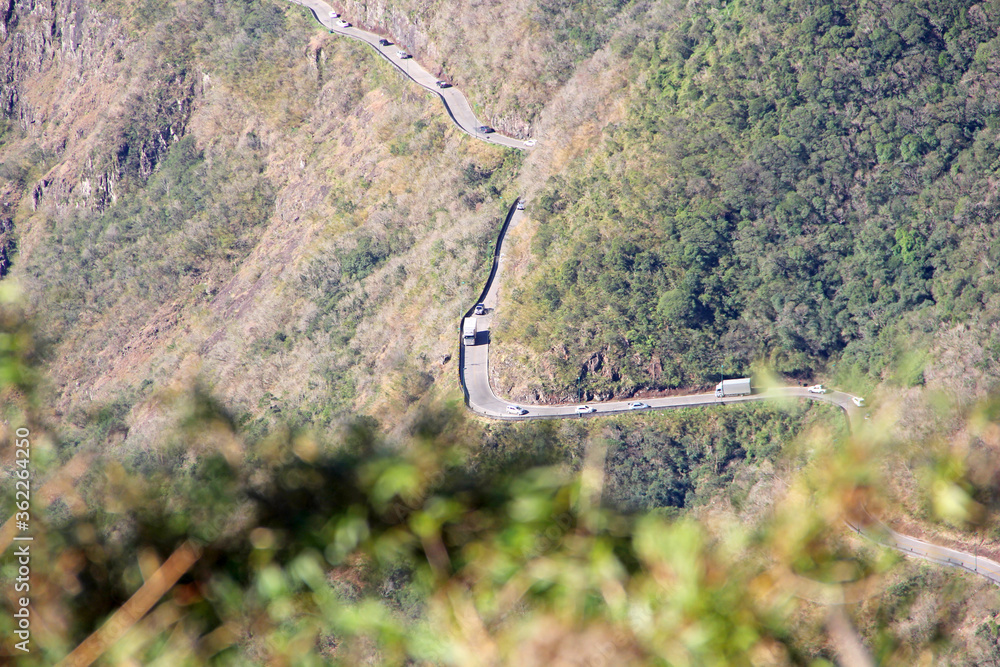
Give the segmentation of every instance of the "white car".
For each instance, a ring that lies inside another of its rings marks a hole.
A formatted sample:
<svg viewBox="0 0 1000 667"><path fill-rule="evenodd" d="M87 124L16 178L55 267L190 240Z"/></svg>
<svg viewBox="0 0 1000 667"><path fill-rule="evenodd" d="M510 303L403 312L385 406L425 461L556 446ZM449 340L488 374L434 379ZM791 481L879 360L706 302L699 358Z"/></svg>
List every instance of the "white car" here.
<svg viewBox="0 0 1000 667"><path fill-rule="evenodd" d="M398 58L402 59L406 59L410 58L410 55L406 52L401 50L397 50L396 54Z"/></svg>
<svg viewBox="0 0 1000 667"><path fill-rule="evenodd" d="M351 27L351 23L350 23L345 20L341 20L339 21L338 21L337 25L342 28L346 28Z"/></svg>
<svg viewBox="0 0 1000 667"><path fill-rule="evenodd" d="M529 139L524 142L524 145L528 147L532 147L536 145L536 140L534 139Z"/></svg>
<svg viewBox="0 0 1000 667"><path fill-rule="evenodd" d="M628 403L627 408L630 410L635 410L644 409L649 407L648 405L640 401L635 401L637 402L632 402Z"/></svg>
<svg viewBox="0 0 1000 667"><path fill-rule="evenodd" d="M508 405L506 409L509 414L520 415L527 414L527 410L519 406L513 405Z"/></svg>
<svg viewBox="0 0 1000 667"><path fill-rule="evenodd" d="M865 404L865 399L861 397L855 397L857 396L853 397L852 398L852 402L858 407L863 407Z"/></svg>
<svg viewBox="0 0 1000 667"><path fill-rule="evenodd" d="M519 200L517 203L516 208L518 210L525 210L525 204L523 200Z"/></svg>
<svg viewBox="0 0 1000 667"><path fill-rule="evenodd" d="M815 394L825 394L828 390L821 385L823 384L819 384L808 387L807 392Z"/></svg>
<svg viewBox="0 0 1000 667"><path fill-rule="evenodd" d="M586 405L581 405L576 408L575 411L578 414L588 414L596 412L596 410L594 407Z"/></svg>
<svg viewBox="0 0 1000 667"><path fill-rule="evenodd" d="M330 11L328 15L332 18L338 18L341 16L335 11Z"/></svg>

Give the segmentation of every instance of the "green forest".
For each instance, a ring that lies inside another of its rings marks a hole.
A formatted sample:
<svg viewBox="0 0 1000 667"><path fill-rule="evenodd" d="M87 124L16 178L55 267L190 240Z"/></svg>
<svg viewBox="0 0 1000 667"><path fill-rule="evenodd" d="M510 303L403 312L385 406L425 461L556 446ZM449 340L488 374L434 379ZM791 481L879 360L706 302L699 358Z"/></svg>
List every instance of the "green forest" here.
<svg viewBox="0 0 1000 667"><path fill-rule="evenodd" d="M498 17L476 6L454 22L448 11L396 2L377 11L424 51L502 132L574 123L591 101L572 97L588 73L621 62L627 83L594 148L566 161L541 137L533 152L515 152L470 139L450 124L440 105L364 46L318 28L307 11L282 0L60 0L51 6L13 0L0 43L9 64L33 35L57 52L38 86L81 81L58 46L68 5L94 22L104 91L121 104L92 122L64 111L79 91L0 127L1 248L10 248L12 279L0 282L0 445L11 480L31 478L33 653L18 664L117 665L678 665L843 664L852 640L878 664L1000 664L1000 591L982 577L912 559L879 545L874 516L979 557L1000 555L1000 402L988 393L1000 356L1000 219L1000 3L779 0L651 2L541 0ZM725 373L873 388L881 382L909 391L876 393L848 428L841 409L805 399L524 422L479 419L462 404L454 326L483 286L505 210L531 187L523 233L525 273L506 274L495 347L530 345L548 391L585 397L704 386ZM936 332L956 326L979 357L949 359L956 371L981 374L958 392L921 383ZM9 592L19 566L8 556L0 564L0 585ZM0 637L12 638L17 619L3 612ZM5 519L21 509L6 491L0 499ZM11 521L0 528L0 548L13 545ZM868 538L850 528L870 519Z"/></svg>
<svg viewBox="0 0 1000 667"><path fill-rule="evenodd" d="M634 45L630 76L634 83L627 119L606 130L602 147L547 183L531 211L542 223L532 245L537 261L532 289L523 291L507 337L530 340L539 351L565 344L571 352L558 368L555 384L570 387L578 380L590 391L698 385L711 381L722 366L742 374L760 361L793 378L858 371L877 375L895 360L900 337L925 327L973 321L985 331L998 320L996 263L1000 257L997 182L1000 159L1000 3L908 2L790 2L748 1L691 4L685 17L658 38ZM580 364L602 348L619 363L621 380L581 375ZM654 356L662 363L663 375L654 379L647 370ZM994 357L1000 340L986 341Z"/></svg>

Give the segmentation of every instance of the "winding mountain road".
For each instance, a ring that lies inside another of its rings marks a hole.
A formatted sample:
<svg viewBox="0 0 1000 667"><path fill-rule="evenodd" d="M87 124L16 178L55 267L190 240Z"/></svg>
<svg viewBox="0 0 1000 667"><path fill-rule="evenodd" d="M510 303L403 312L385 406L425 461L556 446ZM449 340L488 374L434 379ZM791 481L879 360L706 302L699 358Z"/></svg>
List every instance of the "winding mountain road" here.
<svg viewBox="0 0 1000 667"><path fill-rule="evenodd" d="M338 24L342 19L329 16L335 10L328 4L320 0L288 0L310 10L317 21L330 32L346 36L366 43L407 77L418 85L439 96L455 125L471 136L495 144L526 151L535 145L534 140L523 140L512 138L492 131L484 132L479 129L488 125L478 120L467 98L456 87L439 88L437 83L439 79L422 67L412 56L404 59L398 56L397 52L407 50L382 36L353 26L343 28ZM389 41L387 45L380 44L382 40Z"/></svg>
<svg viewBox="0 0 1000 667"><path fill-rule="evenodd" d="M494 419L517 420L581 417L576 410L578 404L544 405L522 405L528 412L517 416L508 413L507 407L513 403L496 396L489 379L490 324L498 305L499 279L505 263L504 246L509 230L516 227L524 218L524 213L512 205L499 235L492 270L480 299L487 309L486 315L478 316L481 326L476 345L466 346L461 343L461 323L459 323L460 375L468 406L475 413ZM453 87L440 89L436 78L411 58L401 59L396 54L402 48L394 44L380 45L380 35L352 27L339 27L337 18L330 17L333 8L321 0L288 0L311 10L320 25L332 32L363 41L418 85L439 96L452 120L461 130L478 139L520 150L531 148L536 142L516 139L495 133L484 133L479 130L481 126L465 96ZM875 518L866 526L847 524L858 534L908 555L943 565L961 568L984 577L1000 586L1000 563L971 554L930 543L893 531ZM849 393L834 391L824 394L813 394L800 387L775 387L748 396L718 398L712 393L642 399L648 410L722 405L754 401L804 398L834 404L843 410L851 428L855 428L864 410L855 406ZM588 417L629 412L628 401L605 401L590 404L595 410Z"/></svg>
<svg viewBox="0 0 1000 667"><path fill-rule="evenodd" d="M518 405L527 410L526 414L516 416L508 413L507 408L512 402L498 397L493 390L489 378L490 325L499 302L498 295L500 280L506 262L504 245L511 229L515 229L524 218L525 212L517 209L516 202L511 207L499 236L495 251L494 266L480 300L486 308L486 315L477 316L479 331L476 345L463 345L460 357L462 382L466 392L469 409L486 417L509 420L525 420L543 418L562 418L579 416L576 409L579 404L539 405ZM722 405L745 402L786 398L807 398L836 405L843 409L852 424L866 411L855 406L849 393L834 391L823 394L813 394L801 387L779 387L745 396L718 398L712 393L641 399L651 409L678 408ZM586 417L633 411L627 405L632 401L602 401L588 404L596 410ZM465 316L472 316L471 309Z"/></svg>
<svg viewBox="0 0 1000 667"><path fill-rule="evenodd" d="M894 531L877 519L873 519L873 523L865 527L848 524L858 534L884 545L892 547L907 555L943 565L961 568L969 572L983 576L995 584L1000 585L1000 564L987 558L926 542Z"/></svg>
<svg viewBox="0 0 1000 667"><path fill-rule="evenodd" d="M562 418L590 418L595 416L631 412L626 401L589 402L596 411L585 415L576 413L577 404L538 405L516 404L528 411L516 417L507 412L507 406L514 404L497 396L489 381L490 324L498 304L499 280L505 264L504 244L509 232L523 220L524 212L517 209L516 202L510 209L499 236L492 270L480 299L486 308L486 315L477 317L480 327L476 345L469 346L461 344L460 371L469 409L485 417L514 421L519 420ZM849 527L863 537L897 550L905 555L944 565L961 568L971 573L978 574L1000 586L1000 563L982 557L926 542L894 531L873 516L871 523L864 526L848 523ZM802 398L833 404L842 409L852 431L860 425L867 410L853 404L853 395L838 391L829 391L825 394L815 394L802 387L775 387L749 396L718 398L712 393L641 399L649 407L643 410L713 406L754 401ZM472 309L465 316L472 316Z"/></svg>

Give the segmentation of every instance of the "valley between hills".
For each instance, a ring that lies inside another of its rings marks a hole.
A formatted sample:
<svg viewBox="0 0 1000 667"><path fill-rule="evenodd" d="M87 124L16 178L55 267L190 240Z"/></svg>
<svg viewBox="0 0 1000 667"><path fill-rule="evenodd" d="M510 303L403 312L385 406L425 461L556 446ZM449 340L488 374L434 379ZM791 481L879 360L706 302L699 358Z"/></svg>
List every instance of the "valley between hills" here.
<svg viewBox="0 0 1000 667"><path fill-rule="evenodd" d="M338 663L414 661L447 664L606 660L621 664L689 661L734 664L877 661L982 664L998 658L996 586L974 574L997 567L996 461L997 311L995 276L997 7L909 3L615 3L505 5L499 15L460 1L447 6L346 4L338 9L372 36L366 45L319 0L304 0L313 13L279 2L15 2L3 21L0 257L2 438L30 425L45 542L40 545L39 649L24 664L70 661L269 664L295 656ZM702 394L725 376L753 376L759 399L821 382L846 390L819 396L841 407L798 400L759 404ZM461 346L458 325L479 294L489 309L488 344ZM131 604L153 572L164 587L112 638L109 618ZM888 524L878 538L956 569L905 559L846 528L877 523ZM682 409L626 411L633 401Z"/></svg>

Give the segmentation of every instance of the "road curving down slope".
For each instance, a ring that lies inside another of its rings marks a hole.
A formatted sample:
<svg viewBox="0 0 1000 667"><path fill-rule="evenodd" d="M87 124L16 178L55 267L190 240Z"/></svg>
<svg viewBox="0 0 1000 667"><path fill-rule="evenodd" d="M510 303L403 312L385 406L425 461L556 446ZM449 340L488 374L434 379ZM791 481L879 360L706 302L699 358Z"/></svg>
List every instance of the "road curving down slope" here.
<svg viewBox="0 0 1000 667"><path fill-rule="evenodd" d="M508 232L523 220L525 213L517 209L516 202L511 207L498 237L492 270L480 298L486 309L486 315L476 317L481 324L476 346L463 345L460 338L460 375L468 406L472 411L485 417L508 420L520 420L583 417L576 412L577 404L541 405L518 405L527 410L526 414L517 416L507 413L507 407L513 404L495 395L489 380L490 323L498 305L499 279L505 263L504 244ZM945 565L961 568L971 573L978 574L1000 586L1000 563L982 557L933 544L895 532L873 517L868 525L847 524L857 533L876 542L895 549L906 555ZM804 398L836 405L844 411L849 426L853 431L864 418L866 410L855 405L851 394L835 391L817 395L801 387L775 387L748 396L719 398L712 393L641 399L651 409L715 406L753 401ZM631 412L627 400L589 403L596 410L585 417Z"/></svg>
<svg viewBox="0 0 1000 667"><path fill-rule="evenodd" d="M310 10L317 21L330 32L353 38L366 43L407 77L420 86L439 96L453 122L462 130L475 138L491 143L525 151L535 145L534 140L522 140L510 137L494 132L482 132L478 129L486 125L478 120L467 98L455 87L441 88L437 86L438 79L415 61L412 57L404 59L398 57L397 51L406 50L397 44L380 45L383 36L354 27L341 27L337 24L341 19L331 17L332 7L322 0L288 0Z"/></svg>
<svg viewBox="0 0 1000 667"><path fill-rule="evenodd" d="M517 209L516 202L509 210L496 245L493 268L480 298L486 309L486 315L476 317L480 328L476 345L461 347L460 362L461 380L466 393L468 406L474 412L486 417L508 420L526 420L544 418L563 418L577 416L577 404L537 405L520 405L528 411L523 415L511 415L506 409L513 403L497 396L490 383L489 374L490 325L499 302L498 298L500 279L505 263L504 245L509 231L517 227L524 218L525 212ZM813 394L801 387L778 387L747 396L718 398L712 393L641 399L651 409L714 406L753 401L795 398L807 398L836 405L843 410L852 425L863 411L852 403L853 396L844 392L834 391L824 394ZM628 405L631 401L603 401L588 404L596 410L590 416L630 412Z"/></svg>
<svg viewBox="0 0 1000 667"><path fill-rule="evenodd" d="M513 416L506 409L511 403L496 396L489 381L489 325L498 304L499 279L504 263L503 245L508 231L523 221L524 213L516 209L516 202L510 209L498 237L492 270L480 298L488 313L478 318L486 326L481 330L474 346L462 345L459 331L460 359L459 369L461 382L468 406L473 412L489 418L512 420L543 419L578 417L575 404L528 406L526 415ZM320 24L332 32L365 42L417 84L440 97L453 122L470 136L491 143L523 150L535 144L494 133L484 134L477 129L481 126L466 98L453 87L439 90L436 78L411 59L402 60L396 57L397 45L379 45L380 36L354 27L340 28L330 14L332 7L321 0L288 0L309 9ZM957 567L982 576L1000 586L1000 563L971 554L936 545L895 532L874 518L868 526L848 524L858 534L910 556L947 566ZM835 391L824 394L813 394L800 387L775 387L749 396L718 398L712 393L643 399L649 409L660 409L724 405L752 401L803 398L830 403L843 409L850 428L855 427L863 410L855 406L849 393ZM626 400L594 403L595 412L587 416L618 414L630 411Z"/></svg>

